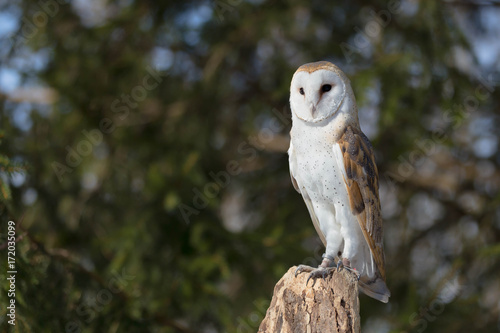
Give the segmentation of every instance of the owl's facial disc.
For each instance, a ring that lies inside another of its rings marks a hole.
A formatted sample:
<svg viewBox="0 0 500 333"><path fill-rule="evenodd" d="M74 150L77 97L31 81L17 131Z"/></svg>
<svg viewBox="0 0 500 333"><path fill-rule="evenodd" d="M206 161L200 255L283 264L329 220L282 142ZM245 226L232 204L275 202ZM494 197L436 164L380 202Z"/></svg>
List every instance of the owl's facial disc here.
<svg viewBox="0 0 500 333"><path fill-rule="evenodd" d="M314 91L313 91L309 94L306 97L304 92L304 95L310 109L311 116L313 119L316 118L318 105L321 101L326 93L330 92L332 88L332 86L335 86L335 82L331 84L327 83L322 85L319 91L319 94Z"/></svg>
<svg viewBox="0 0 500 333"><path fill-rule="evenodd" d="M345 95L345 85L342 79L334 72L327 70L318 70L311 73L305 72L300 72L296 73L292 81L291 90L291 103L292 109L296 116L306 122L319 122L333 115L338 109Z"/></svg>

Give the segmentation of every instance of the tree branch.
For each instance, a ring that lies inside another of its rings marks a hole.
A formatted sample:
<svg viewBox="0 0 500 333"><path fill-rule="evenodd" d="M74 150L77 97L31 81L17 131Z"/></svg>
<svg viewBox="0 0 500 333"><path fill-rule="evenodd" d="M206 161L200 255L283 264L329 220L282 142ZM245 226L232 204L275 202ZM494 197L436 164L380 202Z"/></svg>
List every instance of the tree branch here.
<svg viewBox="0 0 500 333"><path fill-rule="evenodd" d="M317 279L314 285L311 280L307 286L306 284L309 273L302 273L294 277L295 267L291 267L275 286L274 293L270 306L267 311L266 315L259 328L259 333L279 332L284 333L293 332L324 333L351 332L360 333L360 323L358 289L357 281L353 274L344 269L331 275L324 279Z"/></svg>

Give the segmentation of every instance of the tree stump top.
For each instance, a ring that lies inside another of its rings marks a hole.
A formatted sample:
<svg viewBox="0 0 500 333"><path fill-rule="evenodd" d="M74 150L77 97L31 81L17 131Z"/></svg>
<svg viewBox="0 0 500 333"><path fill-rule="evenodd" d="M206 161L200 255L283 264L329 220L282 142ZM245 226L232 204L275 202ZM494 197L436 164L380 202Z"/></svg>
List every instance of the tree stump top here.
<svg viewBox="0 0 500 333"><path fill-rule="evenodd" d="M360 332L359 302L357 281L353 274L345 270L335 272L324 279L317 279L314 287L312 278L306 287L306 283L309 273L299 273L296 278L294 274L296 267L294 266L282 277L276 285L271 303L259 328L259 333L279 332L283 333L294 332L320 333L341 332Z"/></svg>

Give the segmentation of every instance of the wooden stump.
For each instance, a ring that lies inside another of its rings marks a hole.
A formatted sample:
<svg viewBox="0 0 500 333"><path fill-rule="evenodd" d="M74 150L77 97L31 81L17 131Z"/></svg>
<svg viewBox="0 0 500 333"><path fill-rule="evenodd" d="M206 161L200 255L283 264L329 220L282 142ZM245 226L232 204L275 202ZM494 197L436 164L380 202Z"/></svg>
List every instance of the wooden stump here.
<svg viewBox="0 0 500 333"><path fill-rule="evenodd" d="M353 274L345 270L336 272L324 279L317 279L314 288L312 279L306 284L309 273L301 273L294 277L295 265L282 277L276 285L271 303L259 328L259 333L272 333L279 332L284 333L295 332L317 333L344 332L360 332L360 323L358 289L357 281Z"/></svg>

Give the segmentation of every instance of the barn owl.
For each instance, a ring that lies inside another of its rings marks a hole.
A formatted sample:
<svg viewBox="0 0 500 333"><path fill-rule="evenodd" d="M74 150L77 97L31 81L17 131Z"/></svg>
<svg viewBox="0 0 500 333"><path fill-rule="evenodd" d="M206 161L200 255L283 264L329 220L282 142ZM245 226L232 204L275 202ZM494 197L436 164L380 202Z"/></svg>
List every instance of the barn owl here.
<svg viewBox="0 0 500 333"><path fill-rule="evenodd" d="M290 92L290 101L292 116L291 143L288 151L291 179L294 187L302 195L316 230L326 248L321 265L317 268L299 265L296 271L296 275L301 272L310 272L309 279L324 277L343 266L348 268L358 275L358 285L360 290L369 296L387 304L390 294L385 281L384 253L382 239L382 227L381 210L378 191L378 173L371 144L360 128L355 98L349 80L343 72L332 63L323 61L301 65L292 77Z"/></svg>

